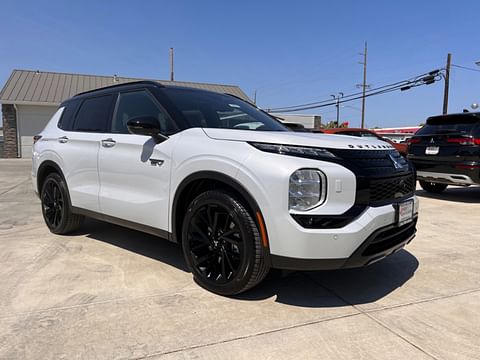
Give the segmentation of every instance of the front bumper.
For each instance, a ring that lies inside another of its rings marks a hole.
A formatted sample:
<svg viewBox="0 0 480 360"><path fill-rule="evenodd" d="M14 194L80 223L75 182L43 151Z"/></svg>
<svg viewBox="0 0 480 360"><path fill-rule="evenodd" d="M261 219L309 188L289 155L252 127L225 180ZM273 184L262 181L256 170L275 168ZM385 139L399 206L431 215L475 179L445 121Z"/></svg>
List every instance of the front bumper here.
<svg viewBox="0 0 480 360"><path fill-rule="evenodd" d="M302 269L329 269L364 266L389 255L412 240L415 235L419 204L417 197L413 196L405 201L414 201L414 209L412 221L401 226L397 226L397 215L396 204L391 204L375 207L368 207L347 225L340 228L325 228L317 229L301 227L289 214L288 218L281 216L277 217L273 231L269 231L270 245L270 257L272 267L277 268L301 270Z"/></svg>
<svg viewBox="0 0 480 360"><path fill-rule="evenodd" d="M311 259L295 258L273 255L271 257L272 266L279 269L300 270L326 270L346 268L352 268L366 266L381 260L403 248L404 246L412 241L416 234L416 230L417 216L412 221L399 227L395 225L390 225L379 229L371 234L356 250L350 257L337 259Z"/></svg>

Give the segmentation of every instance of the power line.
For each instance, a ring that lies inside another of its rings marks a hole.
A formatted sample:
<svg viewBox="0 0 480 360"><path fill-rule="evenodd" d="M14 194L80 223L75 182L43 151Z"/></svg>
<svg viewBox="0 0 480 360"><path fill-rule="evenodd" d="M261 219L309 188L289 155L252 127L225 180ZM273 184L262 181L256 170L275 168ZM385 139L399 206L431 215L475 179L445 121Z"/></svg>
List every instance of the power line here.
<svg viewBox="0 0 480 360"><path fill-rule="evenodd" d="M427 73L425 73L409 79L400 81L371 89L367 92L371 92L403 84L407 84L419 78L429 75L434 72L444 70L440 69ZM332 101L329 99L315 102L290 106L278 107L271 108L268 110L279 110L290 109L300 107L318 105ZM344 98L347 99L354 96L363 95L363 90L362 92L352 93L354 94L345 95Z"/></svg>
<svg viewBox="0 0 480 360"><path fill-rule="evenodd" d="M451 64L451 66L458 68L459 68L472 71L479 72L480 72L480 70L478 69L468 67L454 64Z"/></svg>
<svg viewBox="0 0 480 360"><path fill-rule="evenodd" d="M370 93L365 95L366 98L371 96L383 94L399 90L403 91L408 89L426 84L425 81L421 83L413 84L405 86L398 86ZM288 110L270 111L273 112L293 112L297 111L306 110L323 107L335 105L338 103L336 102L330 102L330 103L313 106L305 107ZM347 102L354 101L363 98L363 95L361 95L356 97L344 100L337 102L340 104ZM440 80L440 78L436 78L434 82Z"/></svg>
<svg viewBox="0 0 480 360"><path fill-rule="evenodd" d="M344 96L341 101L337 102L337 101L332 102L330 99L309 103L290 106L280 107L267 109L268 112L273 112L277 113L284 112L294 112L303 110L307 110L339 104L360 99L364 97L370 97L370 96L382 94L398 90L404 91L414 87L426 84L430 84L440 79L440 71L445 69L439 69L416 76L407 80L400 81L368 90L364 96L363 91Z"/></svg>
<svg viewBox="0 0 480 360"><path fill-rule="evenodd" d="M269 110L289 109L299 107L321 104L332 101L330 99L326 99L328 100L325 100L314 102L309 103L290 106L278 107L269 108ZM402 81L386 85L375 88L373 88L367 91L373 91L389 87L395 85L399 85L408 82L408 80L403 80L405 81ZM363 91L359 92L358 92L343 96L345 97L343 98L348 98L353 96L362 95Z"/></svg>

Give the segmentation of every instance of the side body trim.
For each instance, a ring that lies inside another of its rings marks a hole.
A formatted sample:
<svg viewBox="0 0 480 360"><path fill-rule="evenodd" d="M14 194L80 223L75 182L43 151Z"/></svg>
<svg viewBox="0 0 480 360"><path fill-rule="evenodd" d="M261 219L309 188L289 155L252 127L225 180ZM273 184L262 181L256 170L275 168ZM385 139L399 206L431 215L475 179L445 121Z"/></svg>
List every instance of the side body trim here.
<svg viewBox="0 0 480 360"><path fill-rule="evenodd" d="M137 223L121 219L89 210L84 209L72 206L72 212L79 215L83 215L92 218L128 228L139 231L143 232L166 239L173 242L172 235L170 232L160 229Z"/></svg>

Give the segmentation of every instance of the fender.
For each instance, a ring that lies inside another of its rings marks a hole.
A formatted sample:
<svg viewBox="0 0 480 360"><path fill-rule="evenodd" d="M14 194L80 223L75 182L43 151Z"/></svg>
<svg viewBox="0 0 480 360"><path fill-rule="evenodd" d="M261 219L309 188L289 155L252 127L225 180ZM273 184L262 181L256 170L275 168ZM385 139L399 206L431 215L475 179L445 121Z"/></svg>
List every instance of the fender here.
<svg viewBox="0 0 480 360"><path fill-rule="evenodd" d="M63 179L67 185L67 183L65 177L62 170L58 164L51 160L44 160L38 167L36 177L37 187L39 194L41 190L40 185L40 181L44 179L43 172L46 167L53 167Z"/></svg>
<svg viewBox="0 0 480 360"><path fill-rule="evenodd" d="M234 189L246 200L249 207L253 212L252 216L256 221L258 226L258 220L254 218L257 211L261 214L261 210L252 195L245 188L245 187L236 180L229 176L215 171L200 171L191 174L184 179L176 189L172 207L172 219L171 223L172 227L172 240L175 242L179 242L179 237L176 232L176 216L179 199L185 188L193 182L197 180L213 180L222 182L228 185Z"/></svg>

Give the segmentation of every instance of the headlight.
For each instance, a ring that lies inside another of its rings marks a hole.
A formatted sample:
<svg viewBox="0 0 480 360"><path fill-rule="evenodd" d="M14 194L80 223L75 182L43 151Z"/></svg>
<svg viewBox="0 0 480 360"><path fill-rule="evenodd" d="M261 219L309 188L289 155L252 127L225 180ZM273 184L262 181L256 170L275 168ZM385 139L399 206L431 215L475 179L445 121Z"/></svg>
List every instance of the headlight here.
<svg viewBox="0 0 480 360"><path fill-rule="evenodd" d="M304 211L309 210L323 203L326 197L326 177L321 171L312 169L301 169L296 171L290 176L289 187L289 209L292 210Z"/></svg>
<svg viewBox="0 0 480 360"><path fill-rule="evenodd" d="M281 154L293 156L303 157L316 159L335 158L337 156L326 149L323 148L309 147L290 145L275 144L265 143L249 142L249 144L258 149L262 151Z"/></svg>

